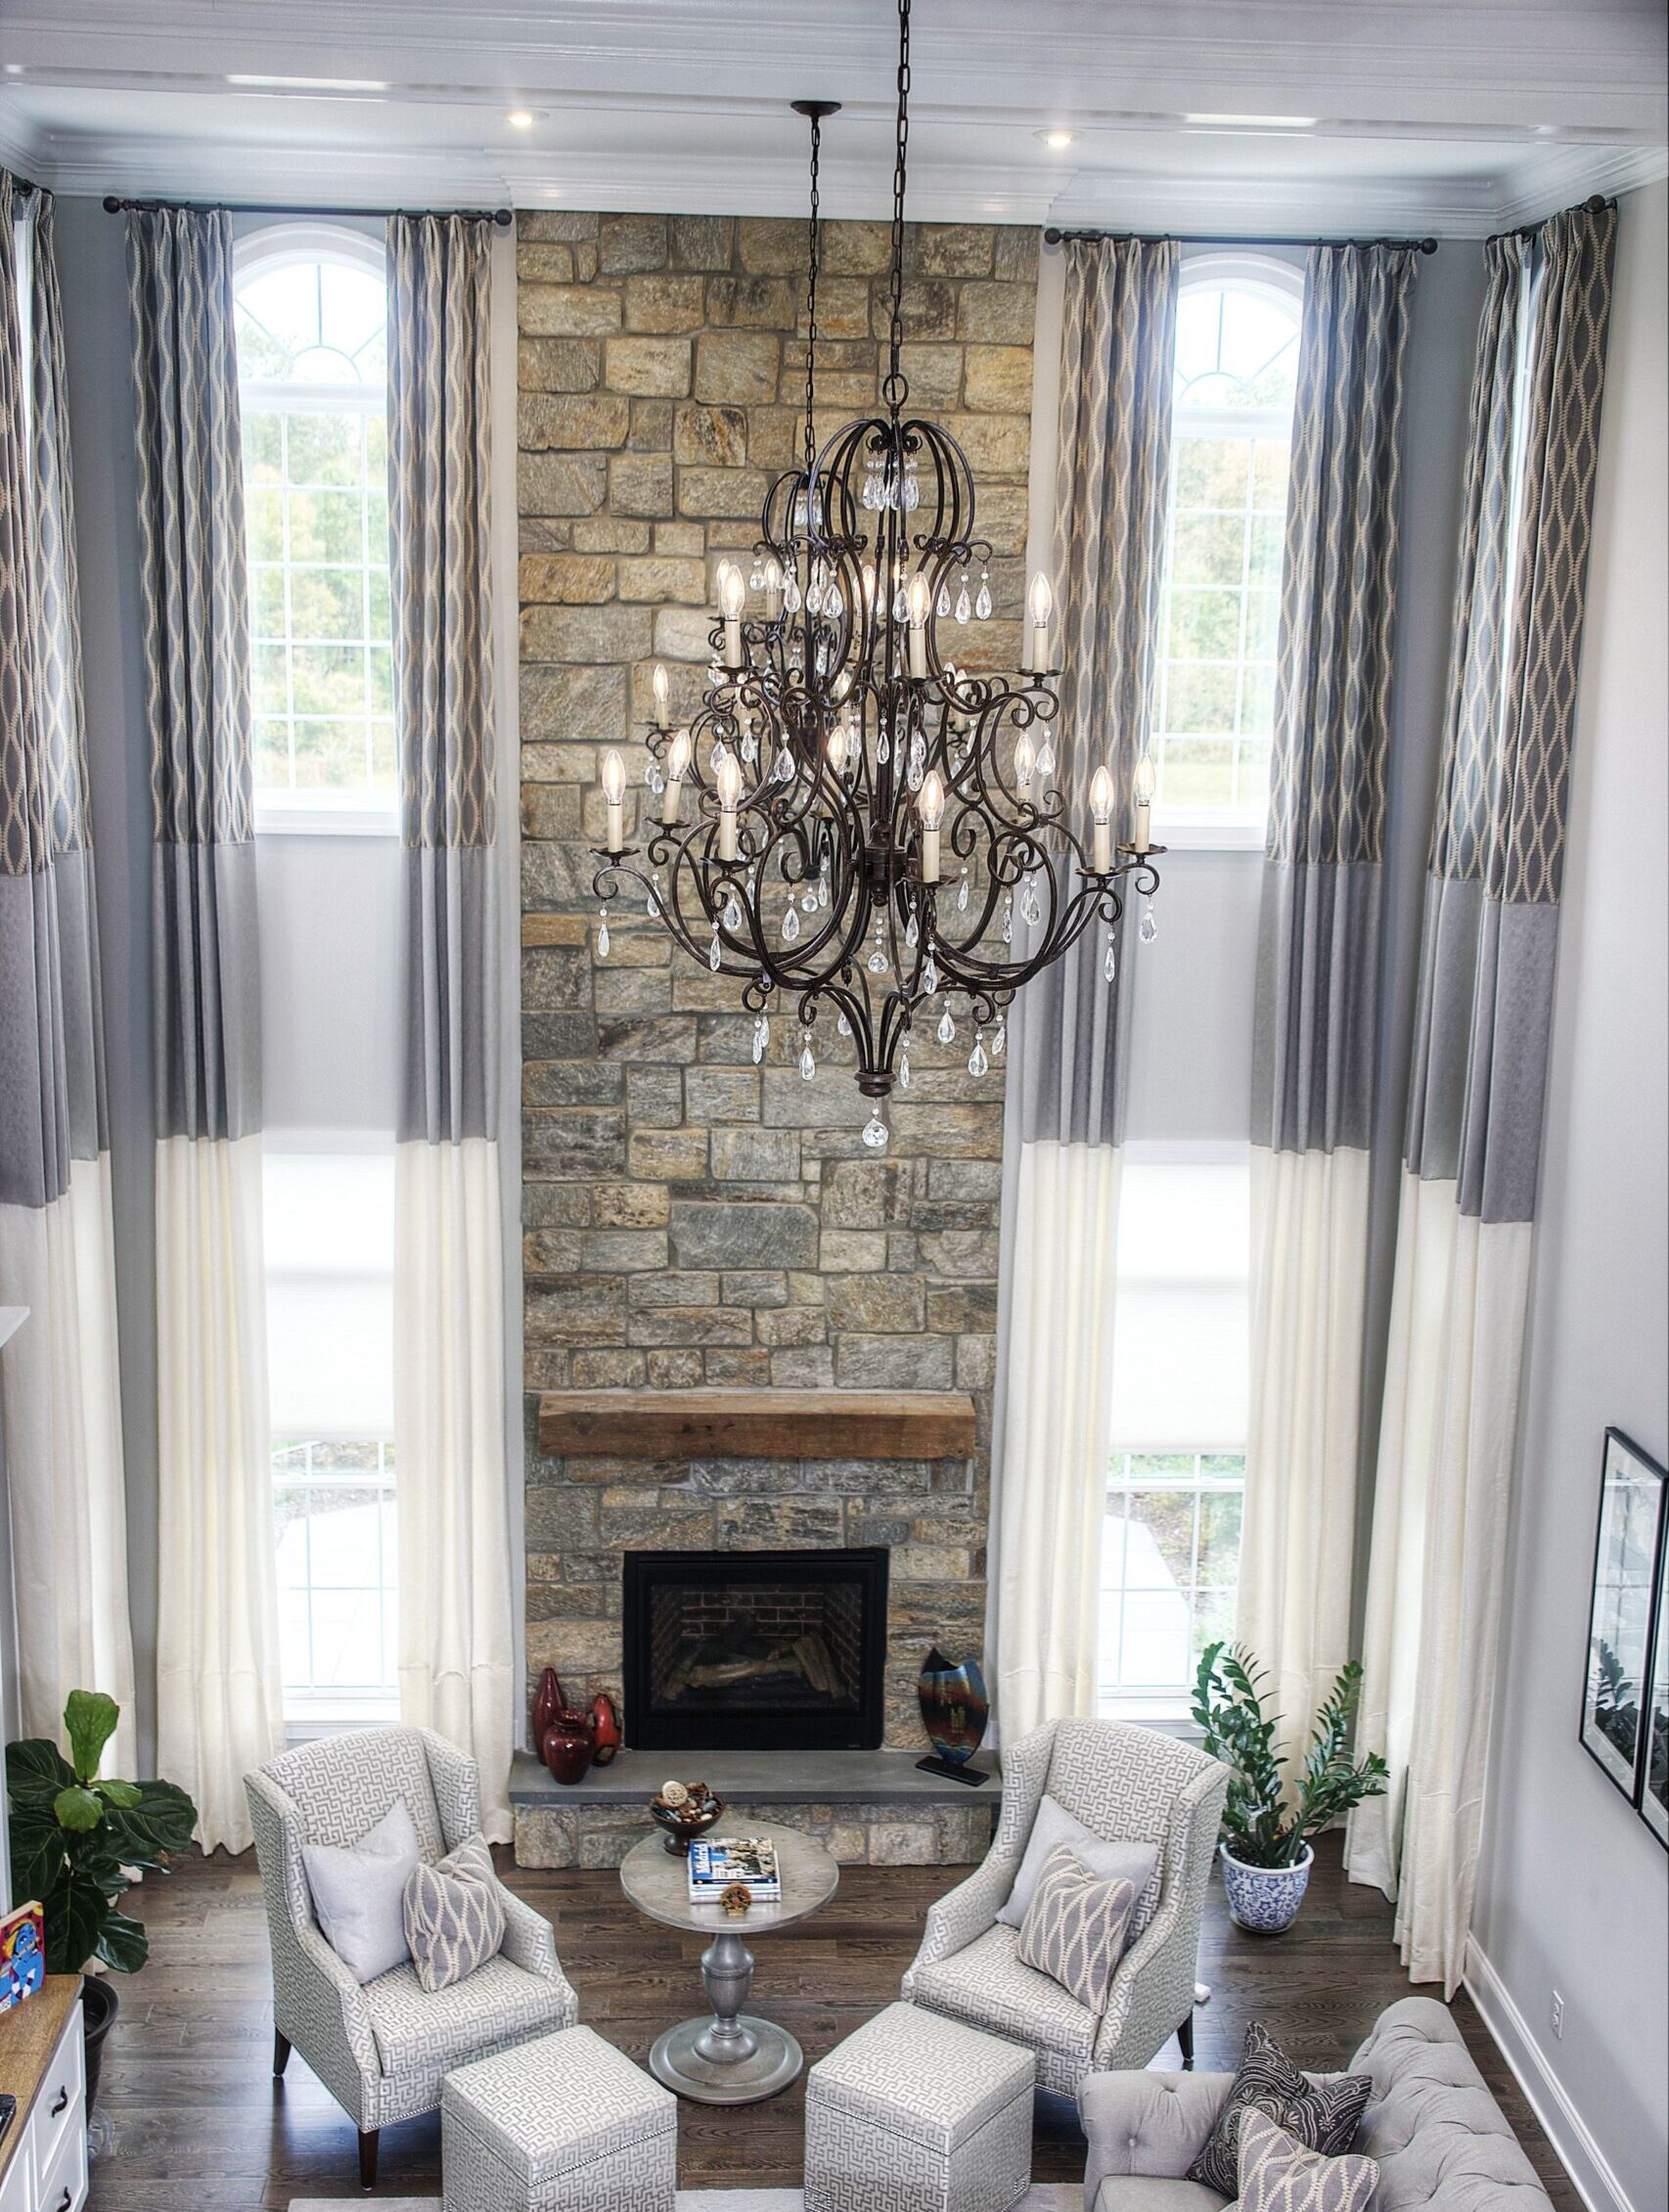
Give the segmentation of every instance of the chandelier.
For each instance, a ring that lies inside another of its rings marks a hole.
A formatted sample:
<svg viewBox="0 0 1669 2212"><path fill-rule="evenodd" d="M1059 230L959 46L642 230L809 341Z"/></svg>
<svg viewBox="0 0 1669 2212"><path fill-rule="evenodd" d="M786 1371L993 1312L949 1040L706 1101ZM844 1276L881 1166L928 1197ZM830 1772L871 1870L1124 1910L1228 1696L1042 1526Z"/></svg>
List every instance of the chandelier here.
<svg viewBox="0 0 1669 2212"><path fill-rule="evenodd" d="M1126 892L1150 899L1158 880L1149 830L1154 773L1145 749L1135 767L1131 838L1114 837L1114 778L1105 762L1095 770L1078 822L1056 786L1054 608L1049 576L1035 573L1026 596L1024 667L1010 674L965 664L958 639L991 617L990 545L977 535L972 472L957 439L909 408L901 358L911 0L901 0L886 374L879 389L883 411L847 424L818 448L814 417L821 124L835 103L794 102L811 122L807 370L802 462L771 485L750 569L721 561L707 690L688 726L672 727L665 668L655 667L642 847L625 843L625 762L610 748L601 764L607 836L593 887L601 904L598 954L608 957L609 905L636 892L689 957L739 982L742 1004L754 1015L753 1061L765 1058L774 1009L797 1022L799 1074L816 1078L821 1016L854 1044L859 1090L876 1104L862 1137L874 1149L889 1141L882 1103L910 1083L910 1044L925 1024L942 1047L957 1043L956 1003L974 1031L967 1066L977 1077L1004 1050L1013 996L1098 923L1105 926L1105 975L1111 981Z"/></svg>

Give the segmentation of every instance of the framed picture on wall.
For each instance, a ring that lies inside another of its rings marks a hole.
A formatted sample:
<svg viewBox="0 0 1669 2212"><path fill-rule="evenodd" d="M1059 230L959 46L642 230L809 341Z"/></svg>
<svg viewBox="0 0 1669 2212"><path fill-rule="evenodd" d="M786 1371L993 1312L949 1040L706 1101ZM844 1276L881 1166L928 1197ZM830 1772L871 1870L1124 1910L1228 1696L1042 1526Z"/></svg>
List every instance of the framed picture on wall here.
<svg viewBox="0 0 1669 2212"><path fill-rule="evenodd" d="M1593 1581L1588 1659L1580 1734L1584 1746L1631 1804L1641 1805L1648 1737L1646 1716L1654 1627L1662 1603L1665 1471L1618 1429L1608 1428L1605 1437Z"/></svg>
<svg viewBox="0 0 1669 2212"><path fill-rule="evenodd" d="M1665 1847L1669 1849L1669 1510L1665 1511L1659 1532L1654 1621L1647 1677L1648 1693L1646 1701L1645 1739L1642 1748L1643 1781L1639 1801L1642 1818Z"/></svg>

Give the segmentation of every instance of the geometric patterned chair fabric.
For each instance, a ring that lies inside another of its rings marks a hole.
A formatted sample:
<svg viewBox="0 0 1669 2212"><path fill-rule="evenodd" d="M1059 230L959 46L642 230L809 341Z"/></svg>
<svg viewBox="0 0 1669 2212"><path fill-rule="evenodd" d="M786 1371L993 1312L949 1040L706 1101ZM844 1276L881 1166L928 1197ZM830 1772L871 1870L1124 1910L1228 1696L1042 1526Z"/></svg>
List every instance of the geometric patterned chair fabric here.
<svg viewBox="0 0 1669 2212"><path fill-rule="evenodd" d="M412 1816L424 1861L432 1865L479 1829L479 1781L474 1763L431 1730L395 1727L326 1737L298 1747L245 1778L268 1919L274 1988L276 2074L282 2074L293 2045L359 2130L361 2180L374 2186L380 2128L438 2108L443 2074L463 2062L576 2023L578 2001L561 1969L551 1926L538 1913L498 1884L506 1923L502 1951L467 1979L430 1996L407 1963L361 1986L338 1958L317 1924L301 1854L303 1844L354 1845L400 1798Z"/></svg>
<svg viewBox="0 0 1669 2212"><path fill-rule="evenodd" d="M1047 1725L1002 1753L1004 1803L990 1853L971 1876L929 1908L921 1948L901 1982L904 1999L1034 2049L1039 2087L1073 2098L1086 2073L1144 2067L1174 2033L1182 2036L1186 2064L1192 2064L1192 2016L1199 1929L1228 1781L1227 1769L1195 1748L1155 1731L1110 1721L1068 1719ZM1157 1901L1112 1974L1099 2016L1018 1958L1019 1931L995 1920L1019 1868L1041 1799L1046 1793L1103 1839L1153 1843L1159 1850Z"/></svg>
<svg viewBox="0 0 1669 2212"><path fill-rule="evenodd" d="M448 2075L442 2099L443 2212L675 2212L678 2099L589 2028L574 2027L456 2070Z"/></svg>

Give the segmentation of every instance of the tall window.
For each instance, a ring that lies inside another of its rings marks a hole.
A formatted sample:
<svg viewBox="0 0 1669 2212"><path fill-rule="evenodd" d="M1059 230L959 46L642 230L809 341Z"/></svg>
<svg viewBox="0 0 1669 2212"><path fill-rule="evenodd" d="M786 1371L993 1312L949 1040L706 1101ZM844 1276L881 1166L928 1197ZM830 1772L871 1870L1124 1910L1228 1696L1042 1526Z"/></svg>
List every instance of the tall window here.
<svg viewBox="0 0 1669 2212"><path fill-rule="evenodd" d="M248 533L251 657L257 807L276 819L391 814L394 787L385 447L385 286L381 246L354 230L287 227L253 233L240 248L235 293Z"/></svg>
<svg viewBox="0 0 1669 2212"><path fill-rule="evenodd" d="M397 1710L395 1501L392 1426L392 1159L388 1151L285 1151L270 1132L263 1155L269 1376L284 1694L287 1721L303 1731L393 1718Z"/></svg>
<svg viewBox="0 0 1669 2212"><path fill-rule="evenodd" d="M1261 837L1265 826L1273 722L1276 638L1302 286L1300 272L1276 261L1212 259L1186 263L1178 310L1174 392L1172 491L1162 584L1153 737L1156 821L1176 842L1216 834L1237 842Z"/></svg>
<svg viewBox="0 0 1669 2212"><path fill-rule="evenodd" d="M1248 1350L1249 1170L1243 1156L1126 1160L1120 1196L1112 1395L1114 1433L1103 1547L1099 1702L1104 1714L1172 1719L1186 1713L1191 1677L1205 1643L1232 1634L1238 1576L1244 1471Z"/></svg>

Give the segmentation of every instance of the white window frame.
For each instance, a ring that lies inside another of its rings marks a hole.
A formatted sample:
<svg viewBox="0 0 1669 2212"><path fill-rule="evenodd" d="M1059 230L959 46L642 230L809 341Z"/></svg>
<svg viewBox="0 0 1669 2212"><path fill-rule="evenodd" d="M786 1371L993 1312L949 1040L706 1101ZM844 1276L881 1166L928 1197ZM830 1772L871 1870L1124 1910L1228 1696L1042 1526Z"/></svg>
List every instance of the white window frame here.
<svg viewBox="0 0 1669 2212"><path fill-rule="evenodd" d="M1227 287L1263 295L1301 312L1304 288L1304 268L1271 253L1240 249L1187 255L1181 265L1180 293L1214 291ZM1237 821L1218 813L1155 808L1152 834L1171 850L1263 851L1267 837L1267 822ZM1279 410L1189 410L1190 431L1204 435L1234 436L1284 433L1291 419ZM1173 403L1172 433L1173 464L1165 529L1165 552L1168 564L1174 523L1177 413Z"/></svg>
<svg viewBox="0 0 1669 2212"><path fill-rule="evenodd" d="M276 270L331 257L385 277L385 251L381 242L363 229L344 223L309 221L270 225L243 234L234 246L234 285ZM255 835L396 836L400 828L398 794L354 793L339 791L266 793L256 790L254 816ZM359 384L291 384L251 378L241 382L241 393L252 402L280 405L289 413L357 411L365 408L366 387Z"/></svg>

